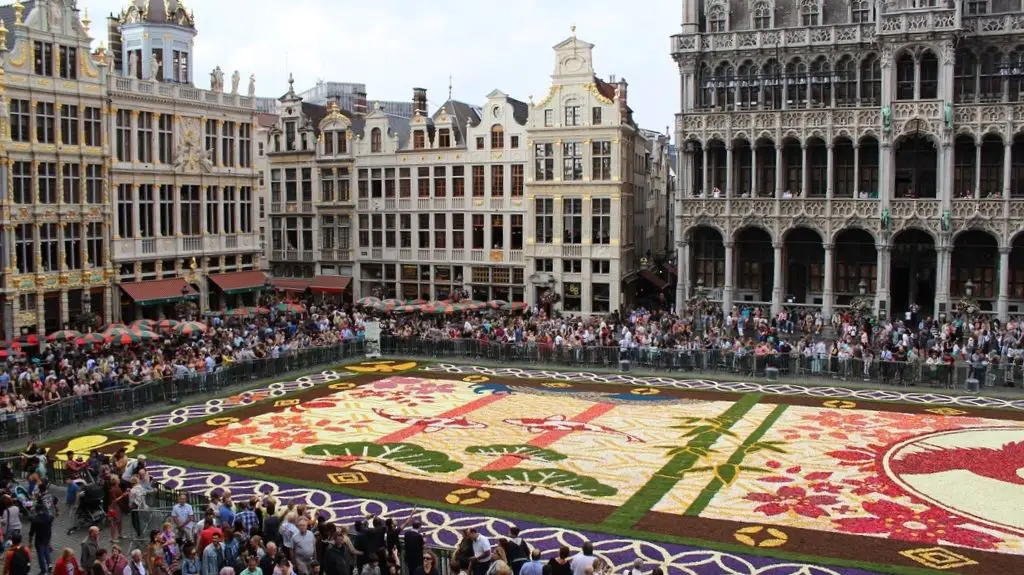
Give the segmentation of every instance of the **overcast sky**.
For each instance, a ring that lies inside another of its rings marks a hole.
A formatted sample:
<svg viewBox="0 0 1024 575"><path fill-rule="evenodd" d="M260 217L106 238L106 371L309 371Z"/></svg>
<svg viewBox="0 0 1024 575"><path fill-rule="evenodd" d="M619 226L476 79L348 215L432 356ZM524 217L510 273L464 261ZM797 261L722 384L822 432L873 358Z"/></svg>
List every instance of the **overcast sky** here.
<svg viewBox="0 0 1024 575"><path fill-rule="evenodd" d="M594 62L597 73L606 79L612 73L629 81L629 102L640 126L664 132L678 110L678 73L669 53L669 36L678 31L682 5L679 0L643 0L632 2L617 0L375 0L186 0L185 4L195 12L198 35L196 41L196 83L201 88L209 87L209 70L220 64L227 78L237 68L244 79L255 72L258 95L278 97L286 91L288 71L294 74L297 91L313 86L318 79L366 83L369 100L410 100L413 86L427 88L432 111L446 99L451 74L454 98L479 105L495 87L524 101L531 95L540 100L547 92L554 63L552 46L570 36L570 25L577 25L577 37L595 44ZM78 0L78 8L87 8L93 23L93 34L101 34L103 18L127 5L127 0Z"/></svg>

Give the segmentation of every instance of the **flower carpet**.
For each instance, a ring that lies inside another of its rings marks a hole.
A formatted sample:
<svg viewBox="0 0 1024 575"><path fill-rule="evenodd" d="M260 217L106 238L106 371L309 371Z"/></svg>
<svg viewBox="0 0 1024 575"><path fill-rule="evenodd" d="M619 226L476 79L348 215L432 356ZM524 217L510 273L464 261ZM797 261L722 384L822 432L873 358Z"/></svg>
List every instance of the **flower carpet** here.
<svg viewBox="0 0 1024 575"><path fill-rule="evenodd" d="M1024 573L1024 409L1016 405L982 407L986 398L893 398L883 401L843 395L841 388L823 398L807 391L787 394L747 384L664 378L611 381L605 376L386 361L365 363L126 423L65 442L60 448L119 445L151 454L157 476L171 486L206 492L229 486L237 493L269 493L326 508L342 521L373 510L403 519L414 508L424 509L427 527L435 544L452 546L457 529L478 525L493 536L504 536L512 520L543 550L585 538L597 541L597 551L623 567L635 557L677 573L796 575L887 573Z"/></svg>

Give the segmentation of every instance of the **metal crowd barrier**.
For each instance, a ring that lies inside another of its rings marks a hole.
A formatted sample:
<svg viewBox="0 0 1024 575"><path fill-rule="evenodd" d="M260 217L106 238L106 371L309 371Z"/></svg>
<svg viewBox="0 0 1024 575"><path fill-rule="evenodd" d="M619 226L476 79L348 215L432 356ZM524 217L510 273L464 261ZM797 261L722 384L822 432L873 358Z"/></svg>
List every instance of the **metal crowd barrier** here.
<svg viewBox="0 0 1024 575"><path fill-rule="evenodd" d="M226 389L259 380L284 376L290 373L361 357L364 353L363 340L350 338L334 346L294 350L277 357L238 363L219 368L215 372L185 377L165 378L134 386L119 386L85 396L66 398L39 408L20 412L0 414L0 441L25 437L38 437L62 427L109 415L131 412L157 403L174 402L193 395L214 394Z"/></svg>
<svg viewBox="0 0 1024 575"><path fill-rule="evenodd" d="M921 361L905 362L806 356L797 354L785 355L756 355L752 353L717 349L691 349L630 348L591 346L578 347L531 343L503 343L473 339L408 338L384 334L381 343L382 354L390 356L460 361L483 360L506 364L521 364L583 369L590 368L618 369L623 361L628 361L631 368L646 371L701 374L705 373L728 374L733 377L765 378L768 366L778 369L780 379L820 379L851 381L856 380L888 385L921 385L949 388L964 388L966 380L973 375L985 387L1024 384L1024 366L1020 362L983 365L960 363L953 365L931 365Z"/></svg>

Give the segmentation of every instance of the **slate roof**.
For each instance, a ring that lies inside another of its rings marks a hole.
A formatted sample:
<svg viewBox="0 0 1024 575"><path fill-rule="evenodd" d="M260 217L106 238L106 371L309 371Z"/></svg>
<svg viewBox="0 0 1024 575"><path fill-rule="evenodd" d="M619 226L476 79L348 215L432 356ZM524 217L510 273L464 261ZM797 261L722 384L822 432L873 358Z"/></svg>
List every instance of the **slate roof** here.
<svg viewBox="0 0 1024 575"><path fill-rule="evenodd" d="M7 50L13 49L16 40L16 36L13 25L15 21L15 12L12 1L11 5L0 6L0 18L4 19L5 25L9 31L7 35ZM28 16L36 4L35 0L26 0L22 3L24 7L23 18Z"/></svg>

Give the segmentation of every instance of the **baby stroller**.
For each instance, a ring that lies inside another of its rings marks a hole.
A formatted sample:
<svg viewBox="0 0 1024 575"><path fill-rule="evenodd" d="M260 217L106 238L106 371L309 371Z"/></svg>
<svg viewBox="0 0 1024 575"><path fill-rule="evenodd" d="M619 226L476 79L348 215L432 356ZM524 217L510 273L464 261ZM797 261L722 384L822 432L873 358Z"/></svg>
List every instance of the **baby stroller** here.
<svg viewBox="0 0 1024 575"><path fill-rule="evenodd" d="M11 485L10 493L21 512L28 516L32 516L33 502L27 489L23 486L15 483Z"/></svg>
<svg viewBox="0 0 1024 575"><path fill-rule="evenodd" d="M93 526L102 527L107 518L103 505L104 493L102 487L95 483L84 485L80 493L73 524L66 533L70 535L80 529L86 529Z"/></svg>

